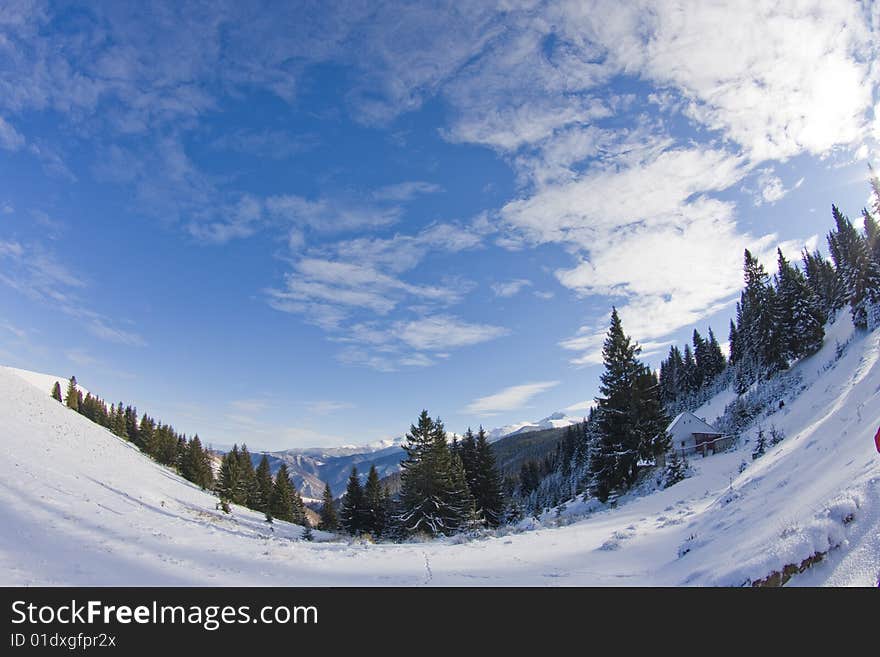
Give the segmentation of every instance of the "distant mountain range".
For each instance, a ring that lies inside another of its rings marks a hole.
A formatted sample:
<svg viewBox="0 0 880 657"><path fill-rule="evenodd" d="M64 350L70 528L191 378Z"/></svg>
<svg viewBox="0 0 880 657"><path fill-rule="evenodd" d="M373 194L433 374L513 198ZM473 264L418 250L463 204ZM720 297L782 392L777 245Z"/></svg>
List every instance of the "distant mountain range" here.
<svg viewBox="0 0 880 657"><path fill-rule="evenodd" d="M399 437L359 446L296 448L266 453L269 460L271 471L274 476L282 462L286 463L292 479L306 500L321 500L325 482L329 483L334 497L338 497L344 492L352 467L357 467L360 474L365 477L372 464L376 466L380 479L394 478L404 454L401 447L404 437ZM537 441L541 445L551 439L554 446L562 434L550 430L561 429L582 420L558 412L536 422L524 422L493 429L487 432L490 442L496 443L510 437L541 432L550 432ZM505 456L499 463L506 472L510 463L517 461L515 446L520 444L535 447L530 441L511 441L501 449L501 445L496 445L496 451ZM253 453L252 458L256 467L262 457L262 453Z"/></svg>

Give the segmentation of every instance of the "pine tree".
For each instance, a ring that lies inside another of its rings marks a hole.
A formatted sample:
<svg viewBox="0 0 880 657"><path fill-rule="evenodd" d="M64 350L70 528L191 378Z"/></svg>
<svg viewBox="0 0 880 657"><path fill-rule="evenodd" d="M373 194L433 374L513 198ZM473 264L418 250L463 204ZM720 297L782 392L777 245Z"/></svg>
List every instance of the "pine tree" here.
<svg viewBox="0 0 880 657"><path fill-rule="evenodd" d="M644 369L635 356L641 351L624 332L615 307L611 317L611 324L603 346L603 356L604 370L601 376L600 395L596 400L597 405L595 415L598 437L590 450L591 494L603 502L607 500L613 489L628 482L632 484L638 471L639 448L632 408L632 392L636 378Z"/></svg>
<svg viewBox="0 0 880 657"><path fill-rule="evenodd" d="M379 537L385 532L386 526L386 518L387 510L384 505L386 501L383 486L381 485L375 465L371 465L363 492L365 508L365 530L374 536Z"/></svg>
<svg viewBox="0 0 880 657"><path fill-rule="evenodd" d="M249 508L258 509L260 502L260 491L258 486L251 456L246 444L243 444L238 452L239 468L238 466L239 475L236 487L234 501Z"/></svg>
<svg viewBox="0 0 880 657"><path fill-rule="evenodd" d="M824 336L824 325L826 318L822 311L821 304L808 285L804 276L796 266L792 266L778 248L778 272L776 278L776 293L777 311L782 339L783 352L786 359L795 359L814 352L821 347Z"/></svg>
<svg viewBox="0 0 880 657"><path fill-rule="evenodd" d="M703 339L697 329L693 330L692 341L694 349L693 353L695 362L694 377L694 389L698 391L711 377L711 357L709 351L709 345L707 341Z"/></svg>
<svg viewBox="0 0 880 657"><path fill-rule="evenodd" d="M290 522L294 521L293 509L294 501L294 488L290 480L289 473L286 463L282 462L276 475L270 500L269 513L272 518Z"/></svg>
<svg viewBox="0 0 880 657"><path fill-rule="evenodd" d="M181 475L188 480L198 485L203 489L210 488L213 484L213 473L211 468L209 455L203 448L198 435L196 435L187 443L181 465Z"/></svg>
<svg viewBox="0 0 880 657"><path fill-rule="evenodd" d="M153 434L155 430L155 421L145 413L144 413L139 424L139 428L137 436L134 442L144 452L149 453L150 446L153 442Z"/></svg>
<svg viewBox="0 0 880 657"><path fill-rule="evenodd" d="M471 492L475 502L478 514L483 518L486 525L490 527L496 527L501 524L505 504L502 491L501 475L496 465L495 457L485 431L481 425L475 439L474 477L473 486Z"/></svg>
<svg viewBox="0 0 880 657"><path fill-rule="evenodd" d="M62 395L59 381L56 381L52 389L51 394L52 398L59 402L62 402Z"/></svg>
<svg viewBox="0 0 880 657"><path fill-rule="evenodd" d="M697 364L690 346L686 344L684 348L683 359L683 366L681 376L681 389L686 395L698 389L698 375Z"/></svg>
<svg viewBox="0 0 880 657"><path fill-rule="evenodd" d="M326 531L336 531L338 527L338 523L334 499L329 484L325 482L325 486L322 498L322 506L320 512L320 520L319 529Z"/></svg>
<svg viewBox="0 0 880 657"><path fill-rule="evenodd" d="M258 497L254 508L259 511L266 512L268 509L273 487L273 482L271 474L270 466L267 455L264 453L255 472L255 478Z"/></svg>
<svg viewBox="0 0 880 657"><path fill-rule="evenodd" d="M813 293L819 300L824 315L830 319L834 317L835 313L845 305L846 300L842 281L833 264L822 256L818 251L814 251L812 254L805 250L802 253L802 262L807 283Z"/></svg>
<svg viewBox="0 0 880 657"><path fill-rule="evenodd" d="M64 399L64 403L70 408L78 412L79 410L79 397L77 388L77 384L75 376L72 376L69 381Z"/></svg>
<svg viewBox="0 0 880 657"><path fill-rule="evenodd" d="M305 526L309 524L308 518L305 505L301 495L296 486L291 481L291 503L292 513L291 515L293 523Z"/></svg>
<svg viewBox="0 0 880 657"><path fill-rule="evenodd" d="M357 535L367 530L366 503L363 490L356 467L353 467L349 479L345 495L343 499L339 518L341 526L351 535Z"/></svg>
<svg viewBox="0 0 880 657"><path fill-rule="evenodd" d="M708 347L710 370L710 377L713 379L722 374L727 366L727 361L713 332L711 326L708 330Z"/></svg>
<svg viewBox="0 0 880 657"><path fill-rule="evenodd" d="M226 453L222 458L217 480L215 487L215 491L222 500L234 502L239 489L240 471L240 461L237 443L231 451ZM272 514L278 517L277 514Z"/></svg>
<svg viewBox="0 0 880 657"><path fill-rule="evenodd" d="M862 236L836 206L832 205L832 214L835 220L835 229L828 234L828 244L836 270L841 281L846 299L850 306L853 323L857 328L864 329L868 328L869 318L874 306L880 304L880 264L871 257L866 238Z"/></svg>
<svg viewBox="0 0 880 657"><path fill-rule="evenodd" d="M407 456L401 463L401 480L400 509L397 519L406 532L426 532L432 535L454 533L466 522L470 514L472 501L467 484L463 466L459 470L447 442L445 428L440 420L433 421L426 411L422 411L417 425L412 425L403 446Z"/></svg>
<svg viewBox="0 0 880 657"><path fill-rule="evenodd" d="M687 465L686 461L683 456L679 456L678 450L673 450L666 467L664 478L664 487L667 488L682 480L686 477Z"/></svg>
<svg viewBox="0 0 880 657"><path fill-rule="evenodd" d="M752 454L752 459L755 460L761 457L766 453L767 445L767 440L763 431L760 427L757 435L756 444Z"/></svg>

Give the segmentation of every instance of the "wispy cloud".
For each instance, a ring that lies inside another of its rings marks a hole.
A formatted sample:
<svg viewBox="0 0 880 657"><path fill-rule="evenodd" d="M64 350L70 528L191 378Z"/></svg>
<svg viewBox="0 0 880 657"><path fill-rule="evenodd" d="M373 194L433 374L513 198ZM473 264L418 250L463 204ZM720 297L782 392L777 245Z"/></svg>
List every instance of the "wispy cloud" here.
<svg viewBox="0 0 880 657"><path fill-rule="evenodd" d="M349 402L329 400L307 401L304 404L308 412L315 415L329 415L340 411L354 409L355 405Z"/></svg>
<svg viewBox="0 0 880 657"><path fill-rule="evenodd" d="M257 157L264 157L281 160L312 149L320 142L318 136L313 134L292 134L286 131L273 129L255 130L247 130L241 129L216 137L209 142L209 146L214 150L232 151Z"/></svg>
<svg viewBox="0 0 880 657"><path fill-rule="evenodd" d="M81 291L88 287L86 281L63 265L55 255L36 244L24 245L15 241L0 241L0 259L5 263L0 273L0 283L5 285L34 300L56 308L62 313L80 320L88 331L100 339L130 346L145 346L146 342L138 333L115 326L111 320L94 310L80 298Z"/></svg>
<svg viewBox="0 0 880 657"><path fill-rule="evenodd" d="M238 411L244 413L256 414L266 410L269 406L269 400L257 398L255 399L250 398L246 399L237 399L229 402L229 406Z"/></svg>
<svg viewBox="0 0 880 657"><path fill-rule="evenodd" d="M492 284L491 288L496 297L507 298L515 296L523 289L532 285L531 281L524 279L515 279L510 281Z"/></svg>
<svg viewBox="0 0 880 657"><path fill-rule="evenodd" d="M0 148L11 151L18 150L24 146L26 142L25 138L10 124L0 115Z"/></svg>
<svg viewBox="0 0 880 657"><path fill-rule="evenodd" d="M485 416L521 409L532 399L536 396L559 385L560 381L545 381L511 386L491 395L476 399L467 406L465 410L470 413Z"/></svg>
<svg viewBox="0 0 880 657"><path fill-rule="evenodd" d="M373 197L377 200L383 201L404 202L410 201L421 195L436 193L440 192L443 188L439 185L422 181L411 181L386 186L379 189L373 193Z"/></svg>

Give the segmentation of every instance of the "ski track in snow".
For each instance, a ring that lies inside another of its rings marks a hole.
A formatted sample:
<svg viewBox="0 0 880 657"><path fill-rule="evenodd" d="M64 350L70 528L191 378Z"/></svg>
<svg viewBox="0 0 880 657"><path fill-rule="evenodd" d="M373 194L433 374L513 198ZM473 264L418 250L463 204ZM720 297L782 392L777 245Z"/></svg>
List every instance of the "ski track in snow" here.
<svg viewBox="0 0 880 657"><path fill-rule="evenodd" d="M217 499L143 456L136 448L49 398L52 377L0 367L0 585L38 585L363 585L445 586L450 585L740 585L829 549L827 559L791 580L790 585L876 586L880 575L880 459L871 440L880 422L880 332L855 336L842 357L829 368L837 342L845 343L853 329L844 315L830 328L822 351L796 365L807 389L760 424L766 429L773 425L785 432L785 440L755 462L750 456L757 424L734 452L690 460L695 474L672 487L649 494L628 493L613 510L585 502L570 502L559 518L567 524L557 528L554 511L529 524L535 529L470 540L445 539L432 542L378 545L350 543L316 531L313 544L298 540L302 528L279 521L269 526L260 514L234 506L231 516L215 509ZM724 390L697 413L718 415L733 395Z"/></svg>

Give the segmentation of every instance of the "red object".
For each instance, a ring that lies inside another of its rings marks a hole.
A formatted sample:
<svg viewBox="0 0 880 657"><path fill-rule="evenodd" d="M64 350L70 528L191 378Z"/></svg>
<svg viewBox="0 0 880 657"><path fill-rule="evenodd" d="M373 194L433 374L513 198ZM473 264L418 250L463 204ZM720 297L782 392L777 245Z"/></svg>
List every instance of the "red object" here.
<svg viewBox="0 0 880 657"><path fill-rule="evenodd" d="M880 451L880 428L878 428L878 430L876 434L874 439L876 448L879 453Z"/></svg>

